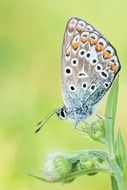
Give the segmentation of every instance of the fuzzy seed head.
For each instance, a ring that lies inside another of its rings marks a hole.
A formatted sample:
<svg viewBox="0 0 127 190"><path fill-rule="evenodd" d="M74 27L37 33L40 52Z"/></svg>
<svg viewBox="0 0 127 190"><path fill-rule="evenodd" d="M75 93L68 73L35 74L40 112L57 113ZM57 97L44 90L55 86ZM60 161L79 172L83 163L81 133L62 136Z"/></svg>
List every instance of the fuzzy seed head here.
<svg viewBox="0 0 127 190"><path fill-rule="evenodd" d="M44 169L44 173L46 177L48 180L53 181L60 178L64 178L71 170L71 165L68 160L64 157L65 156L58 153L55 154L53 154L49 155L49 157L45 165Z"/></svg>

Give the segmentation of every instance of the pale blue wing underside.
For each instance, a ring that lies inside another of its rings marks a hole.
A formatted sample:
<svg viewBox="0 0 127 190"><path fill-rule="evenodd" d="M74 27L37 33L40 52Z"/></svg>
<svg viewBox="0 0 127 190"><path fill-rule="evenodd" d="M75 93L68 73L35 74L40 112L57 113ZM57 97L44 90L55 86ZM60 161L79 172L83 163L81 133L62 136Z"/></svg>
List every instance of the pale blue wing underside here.
<svg viewBox="0 0 127 190"><path fill-rule="evenodd" d="M78 108L83 106L83 104L88 104L92 106L96 105L100 101L111 85L120 68L120 64L115 50L110 43L106 40L104 36L89 24L81 19L75 18L71 18L66 27L63 43L62 52L62 62L61 66L62 70L61 69L62 77L62 90L64 101L65 107L78 107Z"/></svg>

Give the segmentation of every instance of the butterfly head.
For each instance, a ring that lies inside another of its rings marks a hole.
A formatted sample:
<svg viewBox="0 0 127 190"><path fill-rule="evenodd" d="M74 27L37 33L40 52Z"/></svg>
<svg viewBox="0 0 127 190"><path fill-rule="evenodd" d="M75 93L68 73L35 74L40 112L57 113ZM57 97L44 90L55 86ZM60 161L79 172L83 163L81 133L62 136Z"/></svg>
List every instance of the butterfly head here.
<svg viewBox="0 0 127 190"><path fill-rule="evenodd" d="M62 108L57 110L56 113L58 117L58 118L63 120L67 119L67 112L66 107L62 107Z"/></svg>

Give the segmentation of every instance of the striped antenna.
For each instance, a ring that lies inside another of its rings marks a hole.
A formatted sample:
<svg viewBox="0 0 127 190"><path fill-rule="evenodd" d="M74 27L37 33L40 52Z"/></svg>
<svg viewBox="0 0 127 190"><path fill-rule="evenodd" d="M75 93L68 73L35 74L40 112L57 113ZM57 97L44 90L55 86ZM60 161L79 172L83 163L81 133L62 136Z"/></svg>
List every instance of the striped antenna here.
<svg viewBox="0 0 127 190"><path fill-rule="evenodd" d="M55 114L57 110L54 110L52 111L47 115L40 121L37 123L37 127L38 127L35 132L36 133L38 133L48 120Z"/></svg>

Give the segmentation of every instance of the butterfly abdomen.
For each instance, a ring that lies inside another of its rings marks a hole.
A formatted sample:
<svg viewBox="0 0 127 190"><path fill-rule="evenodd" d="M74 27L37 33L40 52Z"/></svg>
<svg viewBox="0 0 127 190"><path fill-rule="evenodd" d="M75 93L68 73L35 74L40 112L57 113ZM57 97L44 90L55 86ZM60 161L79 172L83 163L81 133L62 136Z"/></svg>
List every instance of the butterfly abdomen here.
<svg viewBox="0 0 127 190"><path fill-rule="evenodd" d="M83 107L71 108L66 108L67 118L70 119L81 121L85 121L89 116L93 114L93 111L91 106L89 104L89 106L85 104L83 105L81 106Z"/></svg>

